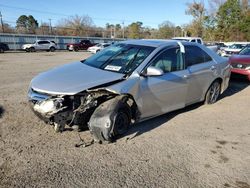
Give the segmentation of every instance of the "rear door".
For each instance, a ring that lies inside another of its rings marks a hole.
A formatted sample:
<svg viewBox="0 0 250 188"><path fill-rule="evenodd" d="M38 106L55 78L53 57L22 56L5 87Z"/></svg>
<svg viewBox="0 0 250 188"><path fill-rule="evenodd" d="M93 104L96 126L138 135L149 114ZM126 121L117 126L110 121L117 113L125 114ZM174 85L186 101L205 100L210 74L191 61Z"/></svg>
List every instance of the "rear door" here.
<svg viewBox="0 0 250 188"><path fill-rule="evenodd" d="M192 45L185 45L185 61L186 69L187 69L189 73L186 78L187 79L188 87L186 102L187 105L190 104L200 101L201 101L204 94L207 90L213 80L214 80L215 76L216 67L215 63L209 55L203 50L200 47Z"/></svg>
<svg viewBox="0 0 250 188"><path fill-rule="evenodd" d="M164 74L160 76L153 76L141 77L140 88L140 92L142 107L142 118L146 118L158 115L177 109L181 108L185 106L185 102L187 89L187 85L186 80L184 75L187 75L187 70L184 69L184 65L182 53L180 51L179 47L174 47L176 48L167 49L154 58L150 65L159 68L163 70Z"/></svg>
<svg viewBox="0 0 250 188"><path fill-rule="evenodd" d="M38 44L38 49L41 50L45 50L49 49L50 43L49 41L39 41Z"/></svg>

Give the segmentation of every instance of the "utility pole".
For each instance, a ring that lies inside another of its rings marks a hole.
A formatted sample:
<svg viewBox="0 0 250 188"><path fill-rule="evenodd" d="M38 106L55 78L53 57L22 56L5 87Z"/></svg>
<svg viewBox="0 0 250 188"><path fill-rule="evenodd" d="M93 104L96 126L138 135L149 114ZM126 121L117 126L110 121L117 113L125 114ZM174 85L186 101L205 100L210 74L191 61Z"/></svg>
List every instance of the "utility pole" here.
<svg viewBox="0 0 250 188"><path fill-rule="evenodd" d="M123 31L123 40L125 36L124 28L125 30L124 25L124 21L122 21Z"/></svg>
<svg viewBox="0 0 250 188"><path fill-rule="evenodd" d="M52 28L51 23L51 19L49 19L50 29L50 35L52 35Z"/></svg>
<svg viewBox="0 0 250 188"><path fill-rule="evenodd" d="M1 23L2 31L4 34L4 27L2 17L1 10L0 12L0 17Z"/></svg>

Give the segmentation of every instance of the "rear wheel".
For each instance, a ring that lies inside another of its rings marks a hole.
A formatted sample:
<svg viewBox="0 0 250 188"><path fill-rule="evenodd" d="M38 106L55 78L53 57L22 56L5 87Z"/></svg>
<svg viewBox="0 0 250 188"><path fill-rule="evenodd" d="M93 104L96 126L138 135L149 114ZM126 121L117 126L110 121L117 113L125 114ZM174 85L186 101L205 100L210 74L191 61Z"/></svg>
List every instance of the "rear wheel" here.
<svg viewBox="0 0 250 188"><path fill-rule="evenodd" d="M214 104L218 99L220 94L221 86L220 82L217 80L213 82L209 88L206 94L205 100L205 104Z"/></svg>
<svg viewBox="0 0 250 188"><path fill-rule="evenodd" d="M0 53L4 53L4 49L2 48L0 48Z"/></svg>
<svg viewBox="0 0 250 188"><path fill-rule="evenodd" d="M53 52L56 50L55 47L50 47L50 51Z"/></svg>

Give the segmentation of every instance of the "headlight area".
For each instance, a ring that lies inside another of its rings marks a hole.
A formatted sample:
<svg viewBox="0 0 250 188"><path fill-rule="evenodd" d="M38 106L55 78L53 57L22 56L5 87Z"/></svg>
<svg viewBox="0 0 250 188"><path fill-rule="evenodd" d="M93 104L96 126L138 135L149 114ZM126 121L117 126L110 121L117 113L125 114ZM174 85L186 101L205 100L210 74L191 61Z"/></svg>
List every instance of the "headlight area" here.
<svg viewBox="0 0 250 188"><path fill-rule="evenodd" d="M33 107L35 111L45 116L45 117L49 117L56 113L58 113L58 112L63 110L67 108L67 106L63 106L64 98L54 98L50 99L43 101L35 103L34 107Z"/></svg>
<svg viewBox="0 0 250 188"><path fill-rule="evenodd" d="M46 122L54 126L55 131L58 132L63 131L66 125L78 130L84 130L88 128L88 122L92 114L98 105L107 100L115 96L116 94L109 91L104 91L96 90L89 92L84 92L71 96L49 96L45 96L42 100L38 100L38 97L44 97L41 95L30 95L30 101L32 105L32 108L36 115L42 119Z"/></svg>

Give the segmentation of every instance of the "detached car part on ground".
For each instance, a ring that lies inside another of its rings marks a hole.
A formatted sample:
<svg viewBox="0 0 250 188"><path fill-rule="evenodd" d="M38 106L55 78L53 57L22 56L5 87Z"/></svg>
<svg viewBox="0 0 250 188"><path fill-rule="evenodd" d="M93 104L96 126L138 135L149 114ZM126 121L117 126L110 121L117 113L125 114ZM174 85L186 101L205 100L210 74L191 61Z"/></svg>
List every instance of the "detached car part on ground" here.
<svg viewBox="0 0 250 188"><path fill-rule="evenodd" d="M107 141L111 141L120 135L126 132L130 125L136 122L145 120L178 109L183 108L188 105L202 101L208 104L212 104L217 101L218 97L228 86L230 75L230 66L227 60L219 56L202 45L195 43L174 41L134 40L119 43L111 46L83 61L65 65L41 74L36 77L31 81L28 96L32 108L36 114L50 124L54 125L56 131L63 131L65 125L76 127L83 130L89 128L95 140L99 142Z"/></svg>

